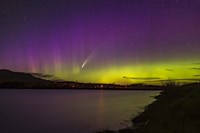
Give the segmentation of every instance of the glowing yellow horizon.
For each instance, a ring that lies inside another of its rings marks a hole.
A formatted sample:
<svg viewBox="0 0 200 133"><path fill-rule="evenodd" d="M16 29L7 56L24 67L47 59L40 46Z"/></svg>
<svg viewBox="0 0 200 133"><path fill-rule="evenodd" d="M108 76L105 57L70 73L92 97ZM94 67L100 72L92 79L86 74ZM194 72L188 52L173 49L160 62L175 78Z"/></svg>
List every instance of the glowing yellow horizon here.
<svg viewBox="0 0 200 133"><path fill-rule="evenodd" d="M59 68L56 66L60 66L59 69L55 69L49 67L45 69L45 73L50 74L52 74L61 79L71 81L85 82L96 83L111 83L122 84L143 83L149 83L151 84L155 82L160 80L181 79L197 79L198 81L198 75L200 71L200 69L198 72L198 66L200 67L198 63L200 61L196 60L188 60L186 61L180 61L158 62L153 63L133 64L128 64L119 66L111 65L106 65L104 68L103 66L96 68L87 68L87 66L83 67L80 65L74 65L74 66L71 71L69 71L66 66L68 65L60 64L55 64L56 68Z"/></svg>

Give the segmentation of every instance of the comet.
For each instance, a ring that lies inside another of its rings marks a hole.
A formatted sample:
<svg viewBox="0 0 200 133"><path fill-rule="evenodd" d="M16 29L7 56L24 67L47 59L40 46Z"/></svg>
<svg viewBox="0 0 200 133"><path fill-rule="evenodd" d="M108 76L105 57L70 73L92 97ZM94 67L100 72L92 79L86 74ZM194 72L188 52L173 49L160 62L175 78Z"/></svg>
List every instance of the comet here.
<svg viewBox="0 0 200 133"><path fill-rule="evenodd" d="M94 56L96 50L94 50L94 51L90 53L88 57L86 59L81 66L82 70L86 65Z"/></svg>
<svg viewBox="0 0 200 133"><path fill-rule="evenodd" d="M88 57L83 63L81 67L81 68L85 68L83 67L87 64L88 60Z"/></svg>

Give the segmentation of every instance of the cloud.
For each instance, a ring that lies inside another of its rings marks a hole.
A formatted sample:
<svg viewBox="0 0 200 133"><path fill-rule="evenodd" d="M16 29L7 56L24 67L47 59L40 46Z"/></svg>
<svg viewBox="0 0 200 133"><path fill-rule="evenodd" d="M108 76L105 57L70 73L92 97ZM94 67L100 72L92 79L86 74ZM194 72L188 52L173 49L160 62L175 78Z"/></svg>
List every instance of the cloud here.
<svg viewBox="0 0 200 133"><path fill-rule="evenodd" d="M195 81L200 81L200 78L187 78L183 79L170 79L156 80L149 80L145 82L166 82L175 81L175 82L179 81L183 81L188 82L186 81L190 82L188 81L192 82L191 81L197 82ZM199 74L197 77L200 76Z"/></svg>
<svg viewBox="0 0 200 133"><path fill-rule="evenodd" d="M189 69L196 70L200 71L200 68L191 68Z"/></svg>
<svg viewBox="0 0 200 133"><path fill-rule="evenodd" d="M193 65L200 65L200 63L193 63Z"/></svg>
<svg viewBox="0 0 200 133"><path fill-rule="evenodd" d="M48 79L53 78L55 77L52 75L40 73L32 73L30 74L36 77Z"/></svg>
<svg viewBox="0 0 200 133"><path fill-rule="evenodd" d="M45 74L41 73L30 73L31 75L35 77L44 79L49 80L61 82L66 81L64 80L59 78L54 76L54 75Z"/></svg>
<svg viewBox="0 0 200 133"><path fill-rule="evenodd" d="M195 77L200 77L200 75L192 75Z"/></svg>
<svg viewBox="0 0 200 133"><path fill-rule="evenodd" d="M162 78L156 77L141 77L143 78L139 77L127 77L125 76L122 78L129 79L142 80L157 80Z"/></svg>
<svg viewBox="0 0 200 133"><path fill-rule="evenodd" d="M199 81L200 79L200 78L187 78L183 79L175 79L163 80L159 80L162 81Z"/></svg>
<svg viewBox="0 0 200 133"><path fill-rule="evenodd" d="M175 70L171 69L165 69L166 71L173 72Z"/></svg>

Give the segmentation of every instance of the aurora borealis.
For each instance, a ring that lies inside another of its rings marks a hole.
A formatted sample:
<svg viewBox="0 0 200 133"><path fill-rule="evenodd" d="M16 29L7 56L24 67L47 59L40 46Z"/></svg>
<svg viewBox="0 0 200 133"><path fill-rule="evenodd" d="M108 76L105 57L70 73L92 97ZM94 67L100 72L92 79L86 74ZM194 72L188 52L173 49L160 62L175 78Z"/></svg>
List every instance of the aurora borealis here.
<svg viewBox="0 0 200 133"><path fill-rule="evenodd" d="M0 0L0 68L9 69L15 71L49 74L57 78L72 81L88 82L117 83L123 84L130 83L147 82L155 80L182 79L195 80L200 78L200 0L47 0Z"/></svg>

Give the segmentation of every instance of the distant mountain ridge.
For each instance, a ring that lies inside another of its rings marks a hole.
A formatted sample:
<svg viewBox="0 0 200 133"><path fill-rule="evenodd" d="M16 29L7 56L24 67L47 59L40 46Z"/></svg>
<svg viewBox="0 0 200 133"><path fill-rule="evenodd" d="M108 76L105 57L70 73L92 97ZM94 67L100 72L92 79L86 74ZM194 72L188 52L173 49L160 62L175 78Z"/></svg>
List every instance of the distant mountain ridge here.
<svg viewBox="0 0 200 133"><path fill-rule="evenodd" d="M5 82L16 82L31 83L40 83L49 82L49 81L38 78L35 77L28 73L19 72L15 72L5 69L0 69L0 83Z"/></svg>

